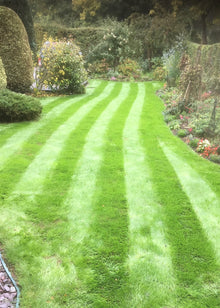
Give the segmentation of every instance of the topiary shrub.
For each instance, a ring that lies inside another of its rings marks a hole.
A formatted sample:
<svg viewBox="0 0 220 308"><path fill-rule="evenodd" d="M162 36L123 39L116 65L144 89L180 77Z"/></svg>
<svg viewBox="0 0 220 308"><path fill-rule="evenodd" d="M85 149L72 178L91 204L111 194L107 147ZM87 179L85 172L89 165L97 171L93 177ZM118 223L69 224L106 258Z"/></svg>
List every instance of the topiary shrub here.
<svg viewBox="0 0 220 308"><path fill-rule="evenodd" d="M14 91L23 93L29 90L32 84L33 80L33 65L31 51L26 31L22 22L16 13L12 10L6 7L0 7L0 53L7 77L7 88Z"/></svg>
<svg viewBox="0 0 220 308"><path fill-rule="evenodd" d="M7 84L7 78L5 72L4 66L3 65L1 57L0 60L0 90L6 88Z"/></svg>
<svg viewBox="0 0 220 308"><path fill-rule="evenodd" d="M22 121L31 120L35 119L39 117L42 111L42 107L39 100L33 97L18 93L13 92L7 89L3 89L5 90L0 90L0 121L3 122L17 122Z"/></svg>
<svg viewBox="0 0 220 308"><path fill-rule="evenodd" d="M85 88L84 83L86 82L87 74L84 68L84 64L82 56L80 51L77 45L71 40L65 41L54 41L50 39L45 42L41 50L42 65L40 67L39 76L39 80L40 86L44 86L49 87L50 90L61 91L68 93L85 93Z"/></svg>

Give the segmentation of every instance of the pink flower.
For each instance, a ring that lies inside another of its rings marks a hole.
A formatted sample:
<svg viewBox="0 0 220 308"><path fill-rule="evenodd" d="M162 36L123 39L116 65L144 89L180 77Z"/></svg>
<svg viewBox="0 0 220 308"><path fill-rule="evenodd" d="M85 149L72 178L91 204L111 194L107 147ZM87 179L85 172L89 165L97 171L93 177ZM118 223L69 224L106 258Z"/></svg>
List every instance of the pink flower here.
<svg viewBox="0 0 220 308"><path fill-rule="evenodd" d="M183 118L183 116L181 114L180 117L181 121Z"/></svg>
<svg viewBox="0 0 220 308"><path fill-rule="evenodd" d="M192 128L189 128L188 131L191 132L192 132Z"/></svg>
<svg viewBox="0 0 220 308"><path fill-rule="evenodd" d="M112 81L116 80L116 77L112 76L111 79Z"/></svg>

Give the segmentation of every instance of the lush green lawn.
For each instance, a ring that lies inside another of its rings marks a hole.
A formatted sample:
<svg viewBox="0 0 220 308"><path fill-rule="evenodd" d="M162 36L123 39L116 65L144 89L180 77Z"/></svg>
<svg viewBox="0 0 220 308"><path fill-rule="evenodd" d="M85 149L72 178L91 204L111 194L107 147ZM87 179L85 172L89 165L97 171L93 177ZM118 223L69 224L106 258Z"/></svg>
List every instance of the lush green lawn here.
<svg viewBox="0 0 220 308"><path fill-rule="evenodd" d="M162 119L163 104L154 92L160 87L160 83L121 83L101 81L91 81L86 95L43 99L44 113L39 121L30 123L0 124L0 246L9 265L13 266L21 291L21 307L129 307L170 308L207 307L214 308L220 306L220 167L198 156L176 137L172 135Z"/></svg>

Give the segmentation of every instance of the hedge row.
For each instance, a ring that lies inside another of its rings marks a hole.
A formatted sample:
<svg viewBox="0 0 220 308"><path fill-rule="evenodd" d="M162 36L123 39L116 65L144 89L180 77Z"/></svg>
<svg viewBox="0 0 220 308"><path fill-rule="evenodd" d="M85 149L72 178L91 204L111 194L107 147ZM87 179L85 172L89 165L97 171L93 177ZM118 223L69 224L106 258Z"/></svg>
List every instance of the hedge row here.
<svg viewBox="0 0 220 308"><path fill-rule="evenodd" d="M4 67L1 57L0 59L0 90L6 88L7 84L7 80Z"/></svg>
<svg viewBox="0 0 220 308"><path fill-rule="evenodd" d="M106 30L107 29L101 28L89 27L73 28L69 28L57 25L58 24L45 25L37 24L36 22L35 27L36 39L38 46L42 46L44 35L50 36L54 38L63 39L61 38L67 37L65 38L71 37L75 39L76 43L80 48L80 49L83 54L87 54L91 47L92 46L96 45L101 41Z"/></svg>

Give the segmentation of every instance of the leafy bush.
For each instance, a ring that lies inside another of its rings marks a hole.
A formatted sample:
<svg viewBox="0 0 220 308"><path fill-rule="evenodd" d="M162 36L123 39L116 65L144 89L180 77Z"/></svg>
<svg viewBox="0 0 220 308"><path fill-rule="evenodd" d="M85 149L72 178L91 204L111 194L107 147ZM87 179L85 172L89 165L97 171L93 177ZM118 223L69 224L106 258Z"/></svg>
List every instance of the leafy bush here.
<svg viewBox="0 0 220 308"><path fill-rule="evenodd" d="M107 63L105 59L100 60L102 61L98 61L93 63L89 63L87 66L87 70L88 74L92 76L96 75L103 76L107 74L110 68L109 69L109 64Z"/></svg>
<svg viewBox="0 0 220 308"><path fill-rule="evenodd" d="M158 67L154 70L153 74L153 78L156 80L162 81L163 80L166 78L166 72L164 68L162 67Z"/></svg>
<svg viewBox="0 0 220 308"><path fill-rule="evenodd" d="M164 120L167 124L168 123L176 119L176 116L174 115L172 115L168 113L164 113Z"/></svg>
<svg viewBox="0 0 220 308"><path fill-rule="evenodd" d="M176 130L180 129L180 124L178 120L174 120L169 123L169 128L172 130Z"/></svg>
<svg viewBox="0 0 220 308"><path fill-rule="evenodd" d="M7 87L11 90L24 93L24 92L29 91L31 85L33 81L33 67L32 56L27 34L22 22L16 13L10 9L6 7L0 7L0 56L2 60L7 78Z"/></svg>
<svg viewBox="0 0 220 308"><path fill-rule="evenodd" d="M87 61L88 63L96 62L105 58L111 67L116 68L122 60L129 57L131 53L131 50L128 43L129 42L130 32L128 27L125 23L119 22L115 22L107 29L102 41L88 54Z"/></svg>
<svg viewBox="0 0 220 308"><path fill-rule="evenodd" d="M151 66L154 71L156 68L161 67L163 66L163 62L161 57L152 57L150 63L151 61Z"/></svg>
<svg viewBox="0 0 220 308"><path fill-rule="evenodd" d="M129 58L125 58L119 66L118 64L117 70L118 68L118 72L125 76L132 77L130 76L140 75L140 69L139 65L136 61Z"/></svg>
<svg viewBox="0 0 220 308"><path fill-rule="evenodd" d="M39 100L30 96L13 92L7 89L5 89L0 91L0 121L3 122L15 122L35 119L39 117L42 111L42 107Z"/></svg>
<svg viewBox="0 0 220 308"><path fill-rule="evenodd" d="M150 61L151 60L146 59L145 60L141 60L140 63L141 71L142 69L143 73L148 73L146 72L150 71L150 66L151 68Z"/></svg>
<svg viewBox="0 0 220 308"><path fill-rule="evenodd" d="M7 84L7 79L4 68L1 57L0 59L0 90L6 88Z"/></svg>
<svg viewBox="0 0 220 308"><path fill-rule="evenodd" d="M48 86L51 90L55 90L64 91L70 93L85 93L85 88L84 84L86 80L87 74L84 65L83 58L80 51L78 47L72 40L54 41L50 38L49 40L45 42L41 50L42 64L40 67L39 76L39 82L40 86Z"/></svg>
<svg viewBox="0 0 220 308"><path fill-rule="evenodd" d="M209 158L212 162L219 163L220 165L220 155L212 154L210 154Z"/></svg>
<svg viewBox="0 0 220 308"><path fill-rule="evenodd" d="M187 131L184 129L180 129L180 131L179 129L177 133L178 137L183 137L187 136Z"/></svg>
<svg viewBox="0 0 220 308"><path fill-rule="evenodd" d="M197 148L199 141L199 139L195 138L191 140L190 139L189 146L193 148Z"/></svg>
<svg viewBox="0 0 220 308"><path fill-rule="evenodd" d="M182 54L185 46L183 40L180 38L176 44L166 52L163 53L163 57L162 58L164 67L166 68L167 74L167 78L168 86L171 87L175 86L176 84L176 82L180 74L180 70L179 65Z"/></svg>

